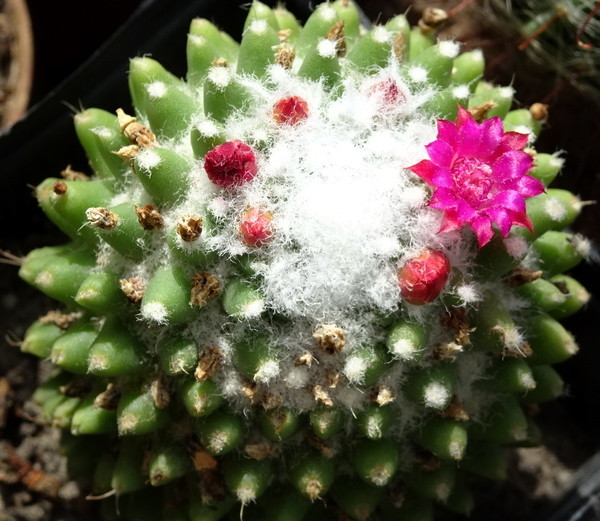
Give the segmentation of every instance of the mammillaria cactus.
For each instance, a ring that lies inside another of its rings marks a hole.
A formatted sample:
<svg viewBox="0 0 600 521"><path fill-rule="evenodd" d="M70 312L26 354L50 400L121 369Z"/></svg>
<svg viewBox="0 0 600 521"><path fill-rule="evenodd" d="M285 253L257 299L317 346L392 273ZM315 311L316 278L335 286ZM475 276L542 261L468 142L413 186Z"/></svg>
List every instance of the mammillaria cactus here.
<svg viewBox="0 0 600 521"><path fill-rule="evenodd" d="M95 174L90 178L69 169L37 186L36 195L47 216L72 239L68 245L38 249L27 255L19 275L66 306L31 325L21 349L54 362L57 372L35 392L45 417L68 431L64 441L71 459L91 464L95 497L118 496L103 501L106 518L212 521L230 516L272 520L332 519L339 511L353 519L431 519L435 506L466 514L473 504L467 483L475 476L502 480L506 472L504 447L535 445L538 435L530 407L561 395L563 382L552 366L578 351L573 337L556 321L579 310L589 298L580 284L565 273L587 255L587 240L563 231L578 215L582 202L566 191L546 188L560 169L562 160L531 147L544 119L540 107L510 111L513 89L481 82L484 63L480 51L461 54L456 42L437 41L426 25L412 30L402 15L368 31L360 27L356 8L346 0L320 4L302 28L288 11L253 2L240 45L205 20L192 20L187 48L188 74L184 82L149 57L132 59L128 83L136 114L89 109L75 115L75 128Z"/></svg>

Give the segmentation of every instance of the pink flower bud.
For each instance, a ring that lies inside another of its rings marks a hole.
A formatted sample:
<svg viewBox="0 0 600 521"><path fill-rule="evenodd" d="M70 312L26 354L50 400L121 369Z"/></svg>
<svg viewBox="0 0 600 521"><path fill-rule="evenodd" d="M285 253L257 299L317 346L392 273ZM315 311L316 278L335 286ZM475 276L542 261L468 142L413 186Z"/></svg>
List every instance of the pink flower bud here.
<svg viewBox="0 0 600 521"><path fill-rule="evenodd" d="M290 96L292 97L283 98L276 102L273 109L273 117L278 124L283 125L295 126L303 120L307 118L309 114L308 110L308 106L305 100L297 96Z"/></svg>
<svg viewBox="0 0 600 521"><path fill-rule="evenodd" d="M252 180L257 171L256 157L251 148L240 140L236 140L216 146L205 155L204 168L210 180L215 184L223 188L227 188L233 186L239 186Z"/></svg>
<svg viewBox="0 0 600 521"><path fill-rule="evenodd" d="M405 301L414 305L423 305L431 302L436 299L446 285L451 269L450 263L447 257L441 251L430 249L427 250L415 258L408 260L398 272L398 283L401 294Z"/></svg>
<svg viewBox="0 0 600 521"><path fill-rule="evenodd" d="M393 109L406 102L406 97L392 78L388 78L388 79L378 82L371 86L368 91L369 94L376 97L383 110L388 110Z"/></svg>
<svg viewBox="0 0 600 521"><path fill-rule="evenodd" d="M244 243L249 246L254 247L258 247L268 242L272 239L272 214L263 208L259 207L249 207L244 213L240 225L240 232Z"/></svg>

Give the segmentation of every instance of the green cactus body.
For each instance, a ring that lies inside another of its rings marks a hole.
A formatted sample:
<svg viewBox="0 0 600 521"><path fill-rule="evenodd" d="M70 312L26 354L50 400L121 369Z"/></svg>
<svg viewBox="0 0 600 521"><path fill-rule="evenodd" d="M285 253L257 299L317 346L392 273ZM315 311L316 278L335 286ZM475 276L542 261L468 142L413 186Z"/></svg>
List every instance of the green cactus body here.
<svg viewBox="0 0 600 521"><path fill-rule="evenodd" d="M384 519L432 519L434 502L460 513L469 513L473 501L464 479L467 473L500 480L507 474L503 446L533 444L535 428L522 408L560 396L564 384L551 366L576 353L575 339L556 321L582 308L588 297L581 285L564 273L588 254L586 240L561 231L579 214L581 203L569 192L544 188L560 170L560 159L539 153L534 162L524 149L529 139L517 131L531 122L527 113L511 110L513 89L480 82L485 63L479 50L459 55L458 45L409 26L404 15L366 32L359 28L357 10L351 2L340 0L318 6L302 29L291 13L253 2L240 45L205 20L193 20L187 44L188 72L184 82L149 57L132 59L129 84L136 117L90 109L75 117L76 130L96 175L89 180L47 180L36 189L41 208L73 241L69 246L45 248L29 253L19 273L25 280L66 305L73 321L41 319L28 330L22 350L53 360L61 372L35 392L46 419L70 431L76 440L92 434L105 441L94 456L96 492L123 495L121 513L133 520L153 508L152 519L199 521L226 519L244 509L249 518L293 521L330 519L334 508L359 521L377 513ZM500 137L513 166L493 162L478 142L492 148ZM509 169L510 194L485 191ZM65 392L79 378L90 384L80 396ZM404 483L412 492L403 504L392 497ZM422 463L423 453L440 464L431 468ZM452 206L456 200L470 201L470 208Z"/></svg>

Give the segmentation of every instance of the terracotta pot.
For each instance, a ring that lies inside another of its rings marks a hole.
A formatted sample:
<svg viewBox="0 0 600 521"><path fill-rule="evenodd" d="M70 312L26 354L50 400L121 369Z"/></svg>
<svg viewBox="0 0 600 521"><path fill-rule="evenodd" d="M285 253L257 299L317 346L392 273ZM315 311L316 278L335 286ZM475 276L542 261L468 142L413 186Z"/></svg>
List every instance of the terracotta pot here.
<svg viewBox="0 0 600 521"><path fill-rule="evenodd" d="M23 115L27 108L31 90L33 71L33 39L30 18L25 0L5 0L1 2L0 23L0 129L8 126L15 122Z"/></svg>

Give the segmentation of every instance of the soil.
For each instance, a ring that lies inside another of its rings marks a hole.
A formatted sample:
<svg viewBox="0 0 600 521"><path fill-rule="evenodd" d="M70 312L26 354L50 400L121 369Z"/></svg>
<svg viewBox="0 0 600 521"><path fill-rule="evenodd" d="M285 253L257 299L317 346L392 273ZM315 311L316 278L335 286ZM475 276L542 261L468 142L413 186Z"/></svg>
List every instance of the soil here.
<svg viewBox="0 0 600 521"><path fill-rule="evenodd" d="M51 426L40 424L36 418L38 411L30 398L38 383L48 373L48 364L19 352L18 345L28 326L38 317L55 308L55 303L18 279L15 266L0 263L0 521L59 521L95 520L95 503L84 500L89 491L88 484L72 481L68 476L66 459L60 453L60 432ZM544 406L536 417L543 433L541 446L533 449L516 449L511 452L509 479L503 483L484 482L477 485L477 503L471 519L491 521L510 519L515 521L530 520L548 510L569 484L575 472L597 450L597 442L584 413L573 407L574 399L568 397ZM25 234L0 232L0 247L18 256L38 247L65 242L62 237L48 228ZM576 153L574 173L565 184L575 185L575 190L593 197L598 191L598 177L580 174L586 167L585 159L589 155ZM557 103L558 117L553 116L551 128L559 128L576 150L591 140L582 138L576 131L564 132L568 119L565 113L578 101L563 96ZM10 90L5 81L11 38L2 33L4 0L0 0L0 117L2 113L2 102ZM363 2L365 8L378 9L367 13L375 20L379 11L385 14L402 11L399 2ZM582 226L589 235L598 221L597 213L584 215ZM573 394L578 395L579 372L569 377ZM554 149L567 147L554 141ZM586 117L599 119L593 111Z"/></svg>

